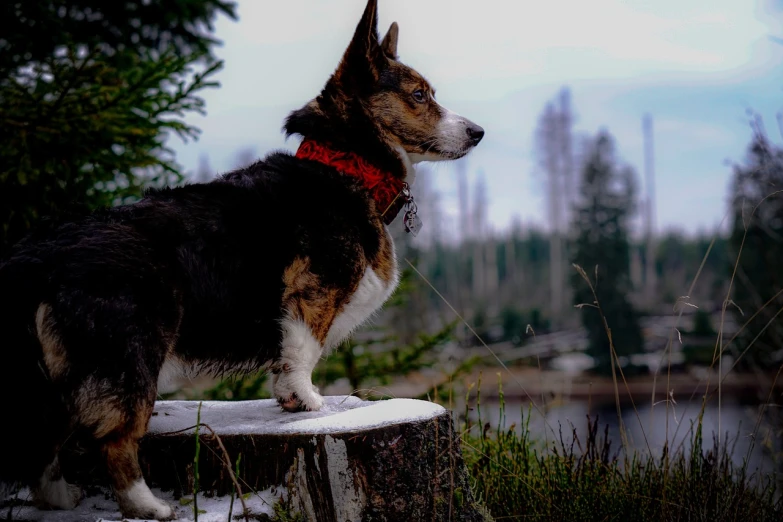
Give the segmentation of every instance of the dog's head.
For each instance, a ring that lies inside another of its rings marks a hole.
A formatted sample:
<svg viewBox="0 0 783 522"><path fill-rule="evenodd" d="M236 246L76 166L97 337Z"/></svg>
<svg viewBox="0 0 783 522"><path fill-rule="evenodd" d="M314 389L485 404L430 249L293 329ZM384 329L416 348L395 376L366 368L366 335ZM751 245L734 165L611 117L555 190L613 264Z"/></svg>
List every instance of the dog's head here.
<svg viewBox="0 0 783 522"><path fill-rule="evenodd" d="M384 38L380 41L377 29L377 0L369 0L355 33L338 67L318 97L290 115L286 121L285 130L288 135L299 134L310 138L329 140L383 160L382 155L394 156L405 165L422 161L436 161L463 157L483 139L484 131L481 127L439 105L435 98L435 90L418 72L400 62L397 55L398 25L393 23Z"/></svg>

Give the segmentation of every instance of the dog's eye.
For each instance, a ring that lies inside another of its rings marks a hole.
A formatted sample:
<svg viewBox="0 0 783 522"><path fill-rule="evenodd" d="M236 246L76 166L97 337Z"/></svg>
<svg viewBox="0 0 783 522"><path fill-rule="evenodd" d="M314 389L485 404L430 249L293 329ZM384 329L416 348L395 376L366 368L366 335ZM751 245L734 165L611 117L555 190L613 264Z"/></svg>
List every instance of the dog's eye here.
<svg viewBox="0 0 783 522"><path fill-rule="evenodd" d="M426 96L423 90L420 89L413 92L412 95L415 101L419 103L424 103L426 100Z"/></svg>

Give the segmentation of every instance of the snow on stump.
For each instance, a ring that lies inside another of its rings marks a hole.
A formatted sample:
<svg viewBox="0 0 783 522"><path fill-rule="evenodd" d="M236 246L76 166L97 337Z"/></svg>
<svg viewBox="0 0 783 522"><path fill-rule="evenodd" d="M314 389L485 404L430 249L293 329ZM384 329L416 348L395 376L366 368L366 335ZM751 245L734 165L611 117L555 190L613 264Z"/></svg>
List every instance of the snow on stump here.
<svg viewBox="0 0 783 522"><path fill-rule="evenodd" d="M199 489L209 496L230 496L234 482L226 462L239 469L238 482L244 493L278 487L286 491L289 505L304 515L305 520L324 522L369 521L484 521L485 517L473 498L449 411L433 403L408 399L394 399L374 402L348 397L328 397L321 412L284 413L274 400L228 402L208 401L201 403L198 477ZM192 401L159 401L156 406L148 434L142 442L141 451L144 474L152 487L173 491L175 497L192 495L194 483L195 428L200 403ZM241 514L242 506L237 501L234 514Z"/></svg>

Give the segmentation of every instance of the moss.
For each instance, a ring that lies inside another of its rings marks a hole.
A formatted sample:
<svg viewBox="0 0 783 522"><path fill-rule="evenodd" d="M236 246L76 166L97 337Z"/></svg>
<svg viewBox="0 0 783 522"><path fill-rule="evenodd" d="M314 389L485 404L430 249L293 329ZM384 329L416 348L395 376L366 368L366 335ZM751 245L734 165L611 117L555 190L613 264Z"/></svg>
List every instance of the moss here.
<svg viewBox="0 0 783 522"><path fill-rule="evenodd" d="M457 508L462 508L462 507L464 503L464 494L461 488L456 488L454 491L454 500Z"/></svg>

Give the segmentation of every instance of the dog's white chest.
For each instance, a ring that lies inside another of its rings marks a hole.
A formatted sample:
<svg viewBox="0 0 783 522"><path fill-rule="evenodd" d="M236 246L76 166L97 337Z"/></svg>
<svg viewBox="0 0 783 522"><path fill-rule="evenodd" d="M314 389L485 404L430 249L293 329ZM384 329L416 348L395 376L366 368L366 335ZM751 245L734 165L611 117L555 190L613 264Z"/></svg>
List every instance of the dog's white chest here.
<svg viewBox="0 0 783 522"><path fill-rule="evenodd" d="M329 330L325 343L325 348L330 349L335 347L350 335L352 331L363 323L383 305L397 287L399 280L399 273L395 262L391 280L387 283L379 277L372 268L368 266L357 288L347 303L336 317Z"/></svg>

